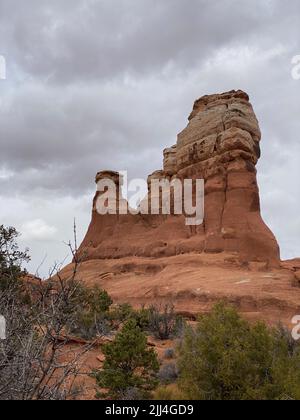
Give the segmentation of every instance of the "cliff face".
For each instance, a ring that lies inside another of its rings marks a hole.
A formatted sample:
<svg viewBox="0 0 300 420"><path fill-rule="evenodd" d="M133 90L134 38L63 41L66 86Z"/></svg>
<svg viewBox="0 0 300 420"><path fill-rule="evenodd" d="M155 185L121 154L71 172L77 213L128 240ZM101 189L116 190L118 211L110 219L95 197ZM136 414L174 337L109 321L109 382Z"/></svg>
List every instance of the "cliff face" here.
<svg viewBox="0 0 300 420"><path fill-rule="evenodd" d="M262 258L275 262L279 259L279 248L274 236L261 219L259 191L257 183L255 166L260 158L260 146L261 134L257 120L247 94L241 91L233 91L228 93L203 97L196 102L187 127L178 137L177 148L177 168L179 177L183 178L194 177L201 177L205 179L205 224L204 228L206 239L205 250L211 252L224 250L239 252L241 258L248 261L252 259Z"/></svg>
<svg viewBox="0 0 300 420"><path fill-rule="evenodd" d="M99 215L96 210L97 193L94 201L91 225L79 251L85 260L106 259L114 259L128 257L168 257L188 253L214 253L229 252L235 254L242 263L264 262L272 266L278 265L280 258L278 245L274 236L262 220L260 212L260 201L255 167L260 156L260 145L261 135L258 123L247 94L241 91L233 91L219 95L205 96L195 102L187 127L178 135L177 144L165 150L163 169L149 176L149 186L151 179L205 179L205 208L204 223L200 226L192 228L185 225L184 216L142 215ZM97 174L96 183L103 176L109 177L117 183L116 173L106 171Z"/></svg>

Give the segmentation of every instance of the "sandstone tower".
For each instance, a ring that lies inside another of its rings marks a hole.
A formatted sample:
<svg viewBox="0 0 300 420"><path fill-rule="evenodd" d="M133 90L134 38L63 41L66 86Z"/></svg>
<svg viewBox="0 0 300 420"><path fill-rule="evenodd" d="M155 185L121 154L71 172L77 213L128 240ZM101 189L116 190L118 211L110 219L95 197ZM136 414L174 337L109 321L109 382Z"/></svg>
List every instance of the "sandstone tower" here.
<svg viewBox="0 0 300 420"><path fill-rule="evenodd" d="M194 179L201 178L205 180L205 214L204 223L193 230L185 225L183 216L141 215L99 215L96 210L94 200L92 219L88 232L79 250L86 260L111 258L115 259L127 256L159 257L188 253L217 253L226 252L235 253L242 263L246 264L250 262L266 262L273 266L278 265L280 260L279 247L274 236L261 218L259 191L256 176L256 165L260 156L260 146L261 134L258 122L247 94L241 91L232 91L218 95L205 96L196 101L187 126L178 136L177 144L165 150L163 168L149 176L149 181L154 178L181 179L190 178ZM104 171L97 174L97 180L106 174L117 182L117 173Z"/></svg>

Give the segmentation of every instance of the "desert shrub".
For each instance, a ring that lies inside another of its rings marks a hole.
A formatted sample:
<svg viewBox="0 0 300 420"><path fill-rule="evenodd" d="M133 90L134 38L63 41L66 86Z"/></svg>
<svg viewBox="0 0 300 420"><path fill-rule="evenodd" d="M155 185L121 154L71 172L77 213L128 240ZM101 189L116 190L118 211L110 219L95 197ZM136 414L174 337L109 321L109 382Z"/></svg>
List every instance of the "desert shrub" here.
<svg viewBox="0 0 300 420"><path fill-rule="evenodd" d="M181 317L177 316L173 305L167 304L164 306L156 306L154 305L149 308L149 330L153 333L155 337L161 340L166 340L178 336L183 329L184 321Z"/></svg>
<svg viewBox="0 0 300 420"><path fill-rule="evenodd" d="M174 384L170 385L166 385L168 386L162 385L160 386L154 391L153 396L153 400L160 401L174 401L187 400L187 396Z"/></svg>
<svg viewBox="0 0 300 420"><path fill-rule="evenodd" d="M77 289L74 299L77 303L77 308L75 316L72 319L68 327L69 334L70 333L88 340L92 339L98 336L106 335L110 332L109 313L109 309L113 302L108 293L97 286L93 286L92 288L88 288L81 284L80 284Z"/></svg>
<svg viewBox="0 0 300 420"><path fill-rule="evenodd" d="M84 288L83 291L83 300L88 306L91 311L95 313L104 313L108 312L113 302L111 298L107 292L99 287L100 286L96 285L91 288Z"/></svg>
<svg viewBox="0 0 300 420"><path fill-rule="evenodd" d="M164 358L167 359L173 359L175 356L175 350L172 348L168 348L170 349L166 349L164 353Z"/></svg>
<svg viewBox="0 0 300 420"><path fill-rule="evenodd" d="M105 357L105 361L102 370L95 373L96 380L99 387L108 391L104 394L99 394L99 396L117 399L122 397L129 390L133 389L138 390L142 398L146 398L156 385L156 375L159 369L159 365L155 351L152 349L148 349L146 336L137 325L135 320L129 320L123 327L122 331L118 334L113 342L108 344L103 347L103 353Z"/></svg>
<svg viewBox="0 0 300 420"><path fill-rule="evenodd" d="M113 322L117 323L122 324L126 322L131 319L135 320L139 328L144 331L148 330L149 324L149 310L144 307L138 310L133 309L133 307L129 304L122 304L113 308L110 313L110 318Z"/></svg>
<svg viewBox="0 0 300 420"><path fill-rule="evenodd" d="M166 384L174 383L178 378L178 371L177 367L175 363L170 363L162 365L158 374L158 378L161 383Z"/></svg>
<svg viewBox="0 0 300 420"><path fill-rule="evenodd" d="M28 250L20 251L17 243L17 239L19 235L15 228L11 227L6 228L2 224L0 227L0 290L4 291L5 289L14 285L16 291L16 287L21 287L20 279L26 273L22 267L22 265L30 260L30 258L28 254Z"/></svg>
<svg viewBox="0 0 300 420"><path fill-rule="evenodd" d="M106 318L105 314L95 314L91 312L87 311L79 311L75 318L72 322L71 326L67 326L70 333L78 337L82 338L86 340L91 340L97 337L101 337L106 336L110 334L111 330L110 324Z"/></svg>
<svg viewBox="0 0 300 420"><path fill-rule="evenodd" d="M125 392L120 393L119 398L120 401L136 401L143 400L143 394L139 389L135 388L129 388L124 391Z"/></svg>
<svg viewBox="0 0 300 420"><path fill-rule="evenodd" d="M261 323L252 326L241 318L235 309L220 303L214 307L211 313L200 317L196 331L191 328L187 329L185 338L179 350L179 368L180 372L179 385L189 399L204 400L263 400L300 399L300 358L299 350L291 352L289 340L280 331L268 328L265 324Z"/></svg>
<svg viewBox="0 0 300 420"><path fill-rule="evenodd" d="M131 305L127 304L123 304L115 307L110 311L110 318L114 325L123 324L132 318L142 330L153 334L157 338L163 340L171 338L178 337L182 335L185 327L185 323L182 317L176 315L173 305L157 306L153 305L148 308L144 307L138 310L133 309Z"/></svg>
<svg viewBox="0 0 300 420"><path fill-rule="evenodd" d="M74 381L79 373L81 357L88 349L84 346L75 354L64 347L67 342L63 337L67 326L73 319L78 306L76 296L79 285L75 278L76 276L77 264L69 279L43 282L36 279L28 281L23 278L22 264L28 260L27 253L19 251L16 241L17 233L12 227L7 229L2 226L0 230L0 313L6 320L6 340L0 340L0 400L68 400L74 398L78 392L78 388L74 386ZM28 302L24 297L24 290L28 292Z"/></svg>
<svg viewBox="0 0 300 420"><path fill-rule="evenodd" d="M113 321L115 321L123 323L127 321L132 318L132 317L134 310L130 304L124 303L126 304L121 304L116 306L111 310L110 315L110 319Z"/></svg>
<svg viewBox="0 0 300 420"><path fill-rule="evenodd" d="M141 330L146 331L149 329L149 320L150 312L148 308L142 307L141 309L137 310L134 312L133 319L134 319Z"/></svg>

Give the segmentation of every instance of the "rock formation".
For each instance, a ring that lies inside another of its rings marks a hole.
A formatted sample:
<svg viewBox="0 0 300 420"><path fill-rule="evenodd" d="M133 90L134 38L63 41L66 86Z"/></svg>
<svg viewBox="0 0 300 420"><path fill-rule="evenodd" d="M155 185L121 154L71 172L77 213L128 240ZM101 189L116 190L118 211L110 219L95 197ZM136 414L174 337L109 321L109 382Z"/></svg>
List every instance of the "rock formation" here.
<svg viewBox="0 0 300 420"><path fill-rule="evenodd" d="M260 212L260 201L256 175L256 164L260 156L260 146L261 134L257 120L247 94L241 91L233 91L217 95L204 96L195 102L187 127L178 135L177 144L164 150L163 170L156 171L148 178L149 186L152 179L205 179L205 215L203 224L193 229L185 225L184 216L144 215L119 214L101 216L96 211L97 192L94 202L92 220L87 234L79 250L86 260L105 259L109 258L114 259L130 256L150 257L171 256L193 252L215 253L234 252L242 263L263 263L275 266L279 264L279 248L274 236L263 221ZM97 173L96 182L105 177L111 178L116 184L117 192L120 187L118 173L107 171ZM121 200L124 207L128 206Z"/></svg>

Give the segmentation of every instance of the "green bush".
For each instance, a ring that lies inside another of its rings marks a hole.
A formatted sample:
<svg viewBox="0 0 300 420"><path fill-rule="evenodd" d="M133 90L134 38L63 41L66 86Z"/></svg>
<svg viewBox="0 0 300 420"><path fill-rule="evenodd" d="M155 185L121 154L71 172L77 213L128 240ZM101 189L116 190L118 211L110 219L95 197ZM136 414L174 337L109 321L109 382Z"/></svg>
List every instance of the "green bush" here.
<svg viewBox="0 0 300 420"><path fill-rule="evenodd" d="M299 348L290 351L290 344L285 335L277 329L269 329L265 324L261 323L251 326L239 316L236 310L221 303L214 308L211 314L202 316L199 321L196 331L189 328L180 349L179 365L180 375L179 384L184 393L191 399L200 400L271 400L300 399L300 359Z"/></svg>
<svg viewBox="0 0 300 420"><path fill-rule="evenodd" d="M99 314L108 312L113 302L111 298L106 291L102 289L97 285L96 285L91 288L84 288L83 291L83 300L90 311Z"/></svg>
<svg viewBox="0 0 300 420"><path fill-rule="evenodd" d="M2 225L0 225L0 291L3 291L9 287L13 286L21 288L20 278L27 273L22 269L22 265L30 260L30 258L27 253L29 251L25 249L25 252L20 251L17 242L19 235L15 228L11 227L5 227Z"/></svg>
<svg viewBox="0 0 300 420"><path fill-rule="evenodd" d="M182 317L178 316L175 312L174 306L169 304L162 306L153 305L148 308L143 307L137 311L129 304L122 304L112 309L110 313L110 319L115 324L122 324L131 319L135 320L140 329L147 333L152 334L158 339L163 340L182 336L185 327L185 323Z"/></svg>
<svg viewBox="0 0 300 420"><path fill-rule="evenodd" d="M110 319L113 321L124 323L125 322L132 318L134 311L134 310L130 304L124 303L126 304L121 304L116 306L111 310L110 315Z"/></svg>
<svg viewBox="0 0 300 420"><path fill-rule="evenodd" d="M114 322L120 323L122 324L126 322L131 319L135 320L138 326L141 330L146 331L149 327L149 310L143 307L139 310L134 310L130 304L121 304L112 309L110 313L110 319Z"/></svg>
<svg viewBox="0 0 300 420"><path fill-rule="evenodd" d="M91 288L88 288L81 284L77 288L76 296L73 297L77 302L77 310L73 317L72 322L68 327L70 333L81 337L88 340L95 338L97 336L107 335L110 331L109 316L109 309L113 302L108 293L100 288L96 285Z"/></svg>
<svg viewBox="0 0 300 420"><path fill-rule="evenodd" d="M129 320L124 326L121 332L116 336L115 341L103 346L103 353L105 357L105 362L101 371L95 373L96 380L99 387L107 390L105 395L99 393L99 396L116 399L121 398L128 390L133 389L138 390L143 398L147 397L150 391L154 389L156 385L156 375L159 369L159 365L155 351L152 349L148 349L146 336L137 325L136 320Z"/></svg>

